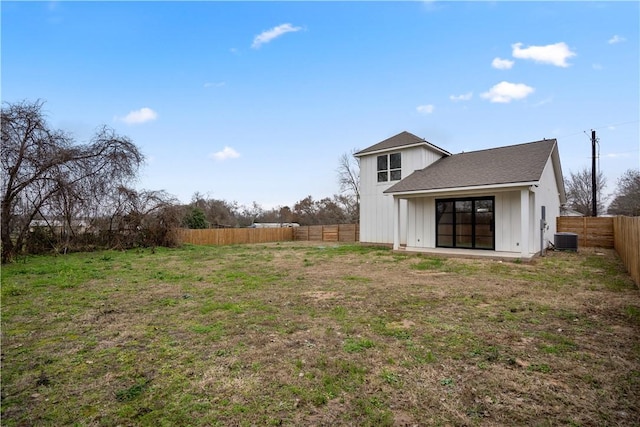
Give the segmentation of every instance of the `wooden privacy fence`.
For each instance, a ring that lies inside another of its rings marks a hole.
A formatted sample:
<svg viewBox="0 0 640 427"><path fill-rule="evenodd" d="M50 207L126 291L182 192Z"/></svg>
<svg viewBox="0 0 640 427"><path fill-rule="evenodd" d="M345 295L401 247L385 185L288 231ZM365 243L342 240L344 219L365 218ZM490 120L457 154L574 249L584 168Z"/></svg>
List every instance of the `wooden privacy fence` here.
<svg viewBox="0 0 640 427"><path fill-rule="evenodd" d="M317 241L340 242L359 242L359 224L340 224L338 225L325 225L303 226L294 228L294 240L299 241Z"/></svg>
<svg viewBox="0 0 640 427"><path fill-rule="evenodd" d="M221 245L276 242L285 241L317 241L340 242L359 242L359 224L340 224L338 225L323 225L292 227L272 228L239 228L217 229L178 229L178 235L181 243L200 245Z"/></svg>
<svg viewBox="0 0 640 427"><path fill-rule="evenodd" d="M198 245L221 245L274 242L293 240L293 228L239 228L217 229L184 229L182 228L178 230L178 235L181 242Z"/></svg>
<svg viewBox="0 0 640 427"><path fill-rule="evenodd" d="M570 232L578 235L578 247L591 247L614 248L614 238L613 217L557 217L557 232Z"/></svg>
<svg viewBox="0 0 640 427"><path fill-rule="evenodd" d="M620 216L613 219L613 224L615 240L615 249L622 260L631 276L635 280L636 285L640 286L640 217L626 217Z"/></svg>

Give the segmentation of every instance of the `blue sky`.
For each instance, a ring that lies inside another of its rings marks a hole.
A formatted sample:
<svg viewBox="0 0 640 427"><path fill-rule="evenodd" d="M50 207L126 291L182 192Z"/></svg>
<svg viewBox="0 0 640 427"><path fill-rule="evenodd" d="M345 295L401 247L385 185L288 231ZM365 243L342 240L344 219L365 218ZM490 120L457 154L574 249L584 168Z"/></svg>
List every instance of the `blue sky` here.
<svg viewBox="0 0 640 427"><path fill-rule="evenodd" d="M617 178L627 169L640 167L640 89L639 2L147 2L2 2L1 80L2 102L43 99L51 126L70 131L79 142L86 142L96 128L105 123L133 140L147 157L137 188L167 191L187 203L194 192L247 205L254 201L267 208L290 205L310 194L316 200L339 192L336 171L341 154L366 147L406 130L454 153L557 137L564 175L591 167L591 128L599 136L599 164L613 192Z"/></svg>

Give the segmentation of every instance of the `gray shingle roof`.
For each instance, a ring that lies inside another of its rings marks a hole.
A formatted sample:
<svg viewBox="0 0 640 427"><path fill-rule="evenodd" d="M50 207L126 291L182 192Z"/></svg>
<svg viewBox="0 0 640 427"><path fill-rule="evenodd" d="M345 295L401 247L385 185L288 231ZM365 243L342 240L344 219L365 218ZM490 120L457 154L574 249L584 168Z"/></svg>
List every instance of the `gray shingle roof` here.
<svg viewBox="0 0 640 427"><path fill-rule="evenodd" d="M535 142L457 154L442 158L424 169L416 171L385 191L385 193L393 193L419 191L491 185L531 182L540 180L543 170L557 143L556 139L549 139Z"/></svg>
<svg viewBox="0 0 640 427"><path fill-rule="evenodd" d="M451 154L450 153L430 143L424 139L417 136L406 131L404 131L392 137L391 137L358 152L353 155L358 156L369 153L403 147L418 144L426 144L437 151L447 155Z"/></svg>

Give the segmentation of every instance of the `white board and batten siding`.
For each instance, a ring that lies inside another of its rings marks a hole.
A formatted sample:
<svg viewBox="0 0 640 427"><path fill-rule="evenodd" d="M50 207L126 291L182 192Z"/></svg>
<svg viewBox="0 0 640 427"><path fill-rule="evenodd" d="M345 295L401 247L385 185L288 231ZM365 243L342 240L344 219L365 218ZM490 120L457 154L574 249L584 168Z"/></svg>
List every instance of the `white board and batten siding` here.
<svg viewBox="0 0 640 427"><path fill-rule="evenodd" d="M556 170L557 166L554 168L551 158L545 166L540 182L539 186L536 190L536 224L538 224L541 217L541 206L546 206L546 218L547 228L544 232L544 244L547 248L549 241L553 242L557 231L556 226L556 218L560 216L561 207L560 198L558 192L558 187L563 184L558 182L558 173L561 177L561 171ZM538 242L537 250L539 250L539 235Z"/></svg>
<svg viewBox="0 0 640 427"><path fill-rule="evenodd" d="M521 220L520 222L521 212L520 201L521 195L520 191L506 191L495 194L494 214L496 251L513 252L520 252L521 228Z"/></svg>
<svg viewBox="0 0 640 427"><path fill-rule="evenodd" d="M424 146L416 146L406 148L392 149L369 154L360 157L360 168L361 184L360 193L361 199L360 242L393 244L394 206L393 197L383 192L399 181L393 181L381 183L377 182L377 156L384 154L401 153L401 176L404 178L415 171L423 168L441 158L442 154L431 150ZM406 238L407 234L406 224L407 212L407 200L400 200L400 207L401 229L400 227L401 244L407 244Z"/></svg>
<svg viewBox="0 0 640 427"><path fill-rule="evenodd" d="M541 246L546 248L553 241L556 230L555 218L560 215L560 200L558 196L558 182L550 159L547 163L537 186L521 188L516 191L499 192L495 194L495 239L496 243L495 250L505 252L522 252L521 217L522 213L521 198L521 191L528 193L528 214L529 220L528 239L528 247L525 251L532 255L541 250ZM543 230L542 243L540 233L540 222L542 218L542 206L545 206L547 227Z"/></svg>
<svg viewBox="0 0 640 427"><path fill-rule="evenodd" d="M554 220L559 214L560 206L558 201L556 181L553 171L545 172L535 193L527 186L489 192L483 191L473 193L474 197L483 196L494 197L495 251L518 253L522 251L523 237L521 233L522 216L521 195L523 191L527 194L529 207L528 212L530 226L528 232L528 245L527 252L533 254L540 250L540 242L539 225L541 217L541 206L545 206L548 228L544 232L544 246L552 239L556 231ZM405 237L407 246L418 248L436 248L435 203L437 199L460 197L461 193L443 193L433 196L408 199L407 212L408 225Z"/></svg>
<svg viewBox="0 0 640 427"><path fill-rule="evenodd" d="M500 191L488 193L474 193L474 196L493 196L495 201L494 207L495 221L495 251L520 252L520 191ZM408 247L423 248L436 248L435 205L436 199L460 197L460 194L452 193L450 194L441 194L431 197L423 197L408 199L407 213L408 225L406 238Z"/></svg>

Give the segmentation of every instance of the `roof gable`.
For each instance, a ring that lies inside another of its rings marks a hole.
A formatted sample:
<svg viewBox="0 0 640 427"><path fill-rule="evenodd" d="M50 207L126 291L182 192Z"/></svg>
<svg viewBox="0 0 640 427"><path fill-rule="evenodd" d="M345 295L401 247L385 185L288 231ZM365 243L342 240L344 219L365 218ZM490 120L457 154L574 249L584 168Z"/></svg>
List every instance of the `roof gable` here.
<svg viewBox="0 0 640 427"><path fill-rule="evenodd" d="M384 140L365 149L361 150L354 154L354 156L359 157L364 155L376 153L384 151L409 147L409 146L424 145L441 154L450 155L450 153L430 143L423 138L417 136L406 131L400 133Z"/></svg>
<svg viewBox="0 0 640 427"><path fill-rule="evenodd" d="M534 182L539 181L546 165L556 147L557 140L551 139L522 144L464 153L456 154L442 158L423 169L416 171L388 189L385 193L411 192L494 185Z"/></svg>

